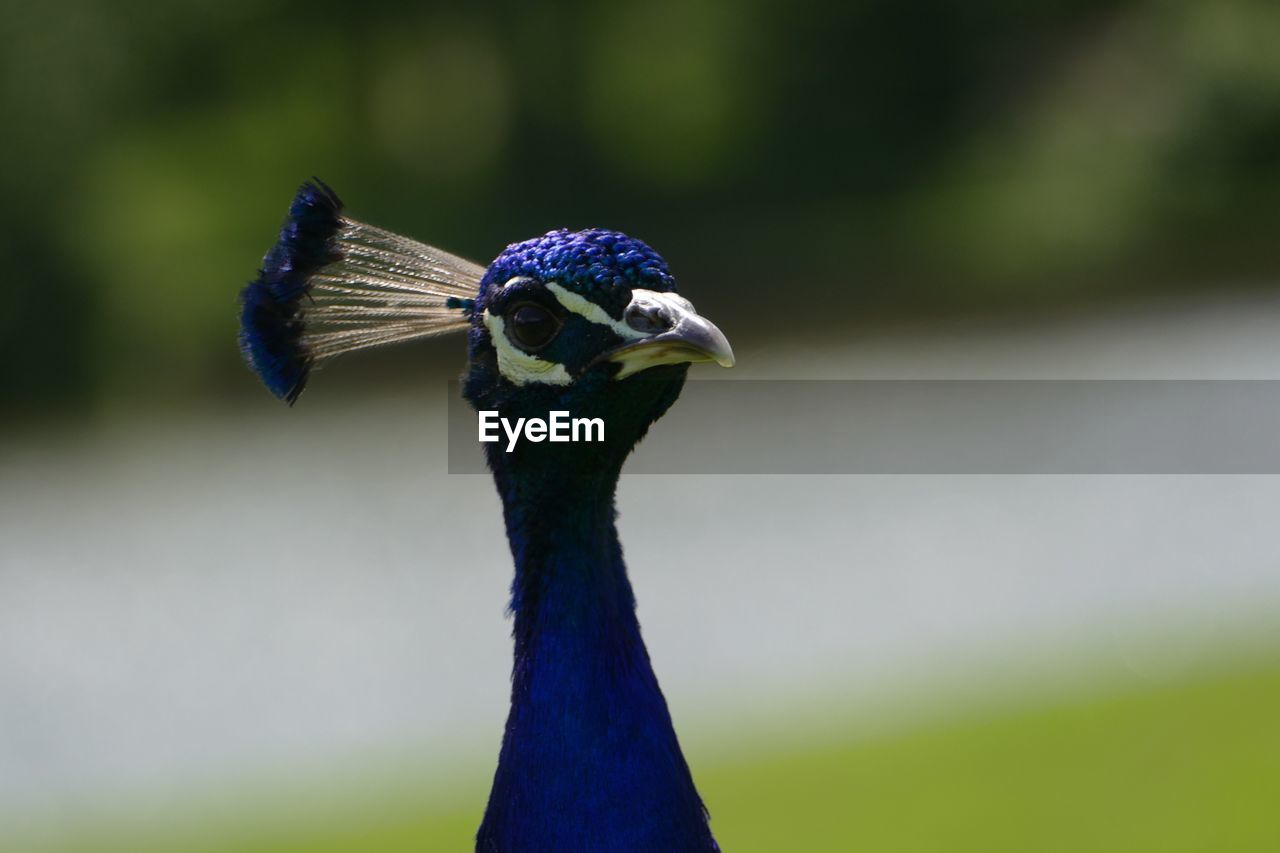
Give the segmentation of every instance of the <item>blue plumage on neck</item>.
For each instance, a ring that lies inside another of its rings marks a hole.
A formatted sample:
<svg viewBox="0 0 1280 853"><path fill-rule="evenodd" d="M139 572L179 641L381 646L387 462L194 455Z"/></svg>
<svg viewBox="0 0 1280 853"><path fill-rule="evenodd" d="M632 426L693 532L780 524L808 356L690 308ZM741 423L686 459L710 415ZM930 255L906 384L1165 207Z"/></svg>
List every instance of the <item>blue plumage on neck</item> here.
<svg viewBox="0 0 1280 853"><path fill-rule="evenodd" d="M595 476L585 473L563 482L534 481L500 466L495 471L516 568L511 605L515 621L515 660L512 679L512 704L488 808L477 838L477 850L706 851L717 850L642 639L616 530L613 493L617 475Z"/></svg>
<svg viewBox="0 0 1280 853"><path fill-rule="evenodd" d="M717 848L642 639L615 523L614 494L624 460L681 393L688 363L660 363L620 380L618 365L600 357L621 342L613 329L638 288L667 293L676 288L662 260L647 246L617 233L594 230L580 233L559 232L509 247L488 269L473 308L464 396L478 411L492 411L511 422L562 411L575 418L599 419L604 425L602 442L520 442L509 451L495 442L482 445L502 502L515 568L512 596L515 648L510 711L490 799L477 838L477 850L492 853L600 851L713 851ZM541 309L565 323L560 341L533 354L576 367L571 381L519 381L503 372L499 346L510 359L514 347L531 355L504 325L495 332L486 316L509 317L501 302L514 286L517 300L540 300ZM614 321L594 319L567 308L561 297L545 291L552 283L592 304ZM580 320L604 328L599 334L583 333Z"/></svg>

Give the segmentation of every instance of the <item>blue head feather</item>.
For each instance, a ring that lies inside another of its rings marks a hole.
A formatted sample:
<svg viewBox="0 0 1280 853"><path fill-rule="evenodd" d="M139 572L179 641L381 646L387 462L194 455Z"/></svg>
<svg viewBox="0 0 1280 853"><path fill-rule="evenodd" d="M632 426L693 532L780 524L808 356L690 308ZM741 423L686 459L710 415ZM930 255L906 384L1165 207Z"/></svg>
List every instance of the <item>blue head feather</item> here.
<svg viewBox="0 0 1280 853"><path fill-rule="evenodd" d="M678 288L665 260L646 243L613 230L594 228L577 231L559 229L506 247L488 266L469 314L473 324L469 336L470 371L466 387L468 399L481 408L503 409L502 400L509 390L499 382L490 335L483 319L486 310L501 313L505 304L524 298L520 288L505 287L513 279L528 279L536 288L553 282L591 301L616 320L621 320L635 288L674 293ZM621 343L607 330L583 321L573 335L562 335L549 354L544 354L573 372L593 360L604 348ZM589 386L574 387L570 392L588 399L598 397ZM512 402L531 399L535 393L516 394Z"/></svg>
<svg viewBox="0 0 1280 853"><path fill-rule="evenodd" d="M339 229L342 202L330 188L317 178L301 187L294 198L276 244L266 255L258 277L243 289L240 296L242 306L240 344L246 359L272 393L292 404L305 387L311 361L300 345L304 327L299 306L308 289L308 278L319 269L338 258L331 242Z"/></svg>
<svg viewBox="0 0 1280 853"><path fill-rule="evenodd" d="M612 230L594 228L580 231L554 230L540 237L509 245L490 265L482 283L477 302L482 311L490 288L500 286L515 276L525 276L547 282L553 281L594 301L616 318L620 317L630 297L630 289L635 288L674 292L677 288L665 260L644 242Z"/></svg>

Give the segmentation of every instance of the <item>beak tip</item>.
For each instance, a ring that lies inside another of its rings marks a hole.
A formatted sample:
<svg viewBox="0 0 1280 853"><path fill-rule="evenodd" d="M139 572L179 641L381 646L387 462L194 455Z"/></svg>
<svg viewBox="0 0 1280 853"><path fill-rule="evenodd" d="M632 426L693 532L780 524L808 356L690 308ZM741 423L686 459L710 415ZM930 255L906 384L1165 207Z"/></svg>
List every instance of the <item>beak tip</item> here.
<svg viewBox="0 0 1280 853"><path fill-rule="evenodd" d="M614 377L621 379L650 367L665 364L715 363L727 369L736 365L736 358L726 337L714 324L694 312L686 301L671 301L666 294L645 293L648 301L661 303L667 298L666 310L670 325L666 330L631 342L606 353L601 357L623 365Z"/></svg>
<svg viewBox="0 0 1280 853"><path fill-rule="evenodd" d="M724 368L733 368L736 363L736 358L732 348L727 339L719 329L712 326L713 333L710 337L710 345L707 349L707 354L720 366Z"/></svg>

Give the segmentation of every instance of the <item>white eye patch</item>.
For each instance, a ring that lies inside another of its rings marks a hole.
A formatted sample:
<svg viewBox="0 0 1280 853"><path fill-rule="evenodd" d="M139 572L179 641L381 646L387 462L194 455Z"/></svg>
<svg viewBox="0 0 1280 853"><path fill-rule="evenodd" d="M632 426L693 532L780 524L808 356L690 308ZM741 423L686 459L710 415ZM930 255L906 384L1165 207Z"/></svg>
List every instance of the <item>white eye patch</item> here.
<svg viewBox="0 0 1280 853"><path fill-rule="evenodd" d="M572 383L572 378L563 365L537 357L521 350L507 338L504 319L485 310L482 318L497 353L499 370L506 379L519 386L534 383L565 385ZM650 337L652 333L633 329L627 323L614 319L601 306L555 282L548 282L545 287L565 310L595 324L605 326L625 341L635 341ZM693 309L691 303L676 294L640 289L632 290L631 305L676 305L690 313ZM515 277L504 284L504 288L528 279Z"/></svg>
<svg viewBox="0 0 1280 853"><path fill-rule="evenodd" d="M482 318L495 349L500 373L507 379L518 386L534 383L557 385L569 385L573 379L562 364L546 360L522 351L511 342L505 332L505 321L501 316L493 315L486 309Z"/></svg>

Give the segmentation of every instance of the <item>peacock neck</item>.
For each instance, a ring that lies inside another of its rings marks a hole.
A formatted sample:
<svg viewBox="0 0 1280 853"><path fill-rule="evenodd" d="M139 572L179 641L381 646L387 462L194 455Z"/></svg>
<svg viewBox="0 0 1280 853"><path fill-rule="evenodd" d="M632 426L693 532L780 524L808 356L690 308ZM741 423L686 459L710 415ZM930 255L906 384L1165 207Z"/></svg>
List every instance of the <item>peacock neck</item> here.
<svg viewBox="0 0 1280 853"><path fill-rule="evenodd" d="M560 850L716 850L640 633L632 590L625 569L615 523L614 498L616 472L594 471L561 482L543 476L532 481L495 468L515 569L511 605L515 625L511 707L491 796L477 842L478 851Z"/></svg>

